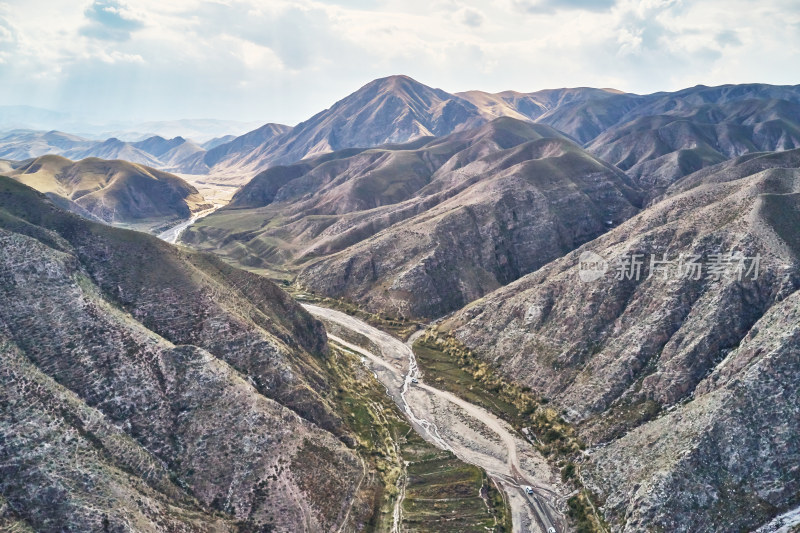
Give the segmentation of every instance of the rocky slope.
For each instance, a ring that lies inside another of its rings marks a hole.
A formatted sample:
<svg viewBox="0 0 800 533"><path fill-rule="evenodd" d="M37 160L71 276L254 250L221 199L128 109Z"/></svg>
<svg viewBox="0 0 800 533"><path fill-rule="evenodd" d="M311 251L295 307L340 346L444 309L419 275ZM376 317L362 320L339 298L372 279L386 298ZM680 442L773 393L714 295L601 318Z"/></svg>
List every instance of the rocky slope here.
<svg viewBox="0 0 800 533"><path fill-rule="evenodd" d="M781 99L748 99L721 104L704 104L696 108L672 110L666 114L642 116L608 130L594 139L588 147L590 153L623 169L654 197L680 178L702 168L747 153L789 150L800 147L800 103Z"/></svg>
<svg viewBox="0 0 800 533"><path fill-rule="evenodd" d="M410 144L368 150L354 149L265 171L237 193L229 207L204 219L184 234L186 244L217 251L248 267L299 272L298 282L327 295L350 298L373 310L384 310L408 316L440 316L549 262L633 215L640 195L620 171L595 159L553 129L504 117L481 127L437 139L423 139Z"/></svg>
<svg viewBox="0 0 800 533"><path fill-rule="evenodd" d="M340 441L349 437L324 396L329 385L319 363L327 353L323 327L269 281L230 267L212 257L178 249L145 234L103 226L62 211L32 189L7 178L0 178L0 299L0 394L3 407L0 411L0 524L46 531L80 530L131 531L337 531L350 510L363 473L359 458ZM351 512L349 520L364 519Z"/></svg>
<svg viewBox="0 0 800 533"><path fill-rule="evenodd" d="M62 197L66 201L59 201L59 205L82 215L88 214L107 223L152 230L187 219L195 212L211 207L193 186L176 176L147 167L119 160L104 160L90 158L75 162L59 156L48 155L14 164L8 175L42 192Z"/></svg>
<svg viewBox="0 0 800 533"><path fill-rule="evenodd" d="M445 327L483 359L494 362L500 371L553 401L578 428L583 438L594 446L583 468L584 480L602 496L604 513L615 529L626 531L749 530L797 503L800 405L795 391L800 375L796 319L800 281L800 174L797 150L782 153L750 155L706 169L675 183L668 196L603 236L461 310L447 321ZM641 261L638 280L632 266Z"/></svg>

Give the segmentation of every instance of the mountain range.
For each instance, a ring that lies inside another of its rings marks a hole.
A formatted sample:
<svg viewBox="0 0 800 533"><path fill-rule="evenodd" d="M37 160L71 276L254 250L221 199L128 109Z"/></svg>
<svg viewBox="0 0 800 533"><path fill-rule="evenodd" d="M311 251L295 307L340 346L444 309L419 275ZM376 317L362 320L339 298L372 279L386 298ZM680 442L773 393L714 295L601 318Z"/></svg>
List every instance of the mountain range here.
<svg viewBox="0 0 800 533"><path fill-rule="evenodd" d="M199 152L204 152L206 147L210 149L231 138L213 139L201 146L182 137L168 139L158 136L153 136L137 142L125 142L113 137L102 141L91 140L76 135L53 131L48 132L25 130L7 132L0 140L0 158L10 160L21 161L45 155L59 155L72 159L81 159L92 157L107 159L123 159L130 162L163 169L179 166L180 162Z"/></svg>
<svg viewBox="0 0 800 533"><path fill-rule="evenodd" d="M800 86L777 86L754 84L713 87L699 86L675 92L638 95L607 89L581 88L543 90L529 93L507 91L494 94L478 91L451 93L429 87L406 76L392 76L371 82L317 115L293 127L270 123L236 138L212 139L201 146L180 136L169 140L156 136L136 142L123 142L116 138L96 142L60 132L22 131L7 133L0 141L0 158L19 160L51 153L74 159L86 157L121 158L172 172L210 175L217 181L242 185L263 169L347 148L366 148L388 143L403 143L427 136L441 136L476 127L503 116L552 126L607 162L617 165L635 179L657 179L661 188L695 170L747 152L789 149L800 146Z"/></svg>
<svg viewBox="0 0 800 533"><path fill-rule="evenodd" d="M16 132L0 142L0 210L2 383L0 432L0 529L6 524L44 530L291 530L322 531L399 530L405 511L435 500L423 530L443 530L452 497L433 491L393 511L385 505L404 490L395 475L411 466L401 451L414 431L370 393L374 377L366 362L375 342L352 329L348 351L330 347L324 328L277 285L407 336L418 326L426 333L417 343L402 390L425 395L425 379L471 400L488 397L489 412L523 412L509 427L546 458L573 494L553 503L579 531L752 531L799 504L800 356L800 87L745 84L638 95L607 89L446 93L401 75L375 80L296 127L268 123L246 134L199 146L184 138L94 141L56 132ZM202 208L203 198L186 181L151 166L207 175L208 183L242 184L228 205L188 226L175 247L142 233L104 226L174 222ZM459 492L477 494L480 514L493 514L489 490L477 474L477 485L457 483ZM452 456L435 456L438 466L410 480L415 483L439 474ZM89 153L139 162L86 158ZM36 150L74 154L76 161Z"/></svg>
<svg viewBox="0 0 800 533"><path fill-rule="evenodd" d="M410 141L429 135L440 136L476 127L499 117L508 117L550 125L575 140L578 144L613 164L621 163L633 178L640 178L645 164L649 176L654 168L664 181L677 178L702 167L748 151L788 149L800 146L798 106L800 102L800 86L773 86L758 84L714 87L699 86L672 93L638 95L607 89L581 88L546 90L529 93L508 91L495 94L473 91L452 94L429 87L405 76L392 76L371 82L326 110L276 137L269 137L257 146L228 152L224 158L212 157L205 161L209 173L242 183L259 171L271 166L291 163L320 153L349 148ZM667 123L679 120L687 126L681 131L663 131Z"/></svg>
<svg viewBox="0 0 800 533"><path fill-rule="evenodd" d="M469 93L472 104L485 110L453 127L456 133L430 135L414 122L417 139L370 148L346 148L264 170L238 191L229 206L200 221L183 235L185 244L214 252L245 268L290 280L315 293L344 299L373 314L410 318L445 318L434 332L453 341L507 379L545 399L573 427L588 449L580 457L582 481L595 495L612 531L752 530L797 505L798 380L797 290L800 286L798 88L750 85L686 90L642 96L595 90L550 93L551 100ZM599 278L585 279L586 260L605 269ZM397 121L387 121L386 142L398 139ZM640 262L637 276L623 270L637 258Z"/></svg>
<svg viewBox="0 0 800 533"><path fill-rule="evenodd" d="M403 316L440 316L543 265L635 214L643 199L627 175L591 155L551 127L501 117L485 125L443 137L423 137L414 142L371 149L344 150L264 171L238 191L228 206L185 231L182 241L200 249L215 250L246 266L295 273L299 282L328 296L345 297L375 311L388 310Z"/></svg>

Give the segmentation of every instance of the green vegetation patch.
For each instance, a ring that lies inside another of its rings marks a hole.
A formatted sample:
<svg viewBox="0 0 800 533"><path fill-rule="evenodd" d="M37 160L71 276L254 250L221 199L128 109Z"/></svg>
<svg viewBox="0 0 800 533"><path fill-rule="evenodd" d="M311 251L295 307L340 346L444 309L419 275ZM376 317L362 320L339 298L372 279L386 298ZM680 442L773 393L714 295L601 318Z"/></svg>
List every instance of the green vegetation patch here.
<svg viewBox="0 0 800 533"><path fill-rule="evenodd" d="M432 329L414 343L413 347L419 367L429 382L489 411L508 422L527 437L542 454L560 467L562 480L572 485L578 492L570 509L569 516L578 530L583 532L608 531L606 526L591 504L591 494L581 485L578 459L584 446L577 436L575 429L561 417L559 412L548 405L547 399L536 396L529 388L510 381L488 364L477 357L454 337Z"/></svg>
<svg viewBox="0 0 800 533"><path fill-rule="evenodd" d="M323 362L334 386L329 399L343 418L348 430L352 433L355 447L367 464L368 480L361 488L360 500L371 504L360 509L358 520L366 531L386 531L391 529L396 500L403 494L402 513L403 530L419 532L510 532L510 511L506 506L501 495L481 469L462 462L449 452L438 449L420 437L411 427L368 368L362 364L359 356L331 345L331 354Z"/></svg>

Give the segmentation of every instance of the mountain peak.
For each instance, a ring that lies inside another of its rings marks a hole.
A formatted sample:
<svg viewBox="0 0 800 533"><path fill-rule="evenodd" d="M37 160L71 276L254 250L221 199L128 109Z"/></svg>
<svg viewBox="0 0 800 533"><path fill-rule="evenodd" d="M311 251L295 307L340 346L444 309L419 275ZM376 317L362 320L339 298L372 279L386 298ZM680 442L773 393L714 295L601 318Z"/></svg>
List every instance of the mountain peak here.
<svg viewBox="0 0 800 533"><path fill-rule="evenodd" d="M391 94L398 95L419 96L426 93L431 93L442 99L451 98L453 96L439 89L432 88L406 75L393 75L386 77L376 79L364 86L351 96L372 95L384 95Z"/></svg>
<svg viewBox="0 0 800 533"><path fill-rule="evenodd" d="M395 85L403 83L411 83L415 84L424 85L409 76L401 74L397 74L375 79L367 85L377 84L378 85Z"/></svg>

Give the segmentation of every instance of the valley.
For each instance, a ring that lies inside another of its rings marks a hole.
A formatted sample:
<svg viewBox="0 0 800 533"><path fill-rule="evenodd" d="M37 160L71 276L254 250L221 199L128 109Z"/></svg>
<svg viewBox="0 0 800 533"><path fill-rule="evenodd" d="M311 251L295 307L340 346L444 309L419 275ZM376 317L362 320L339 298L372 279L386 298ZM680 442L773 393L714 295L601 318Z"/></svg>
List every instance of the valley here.
<svg viewBox="0 0 800 533"><path fill-rule="evenodd" d="M372 370L386 389L388 394L409 419L414 427L424 438L440 448L451 451L463 461L481 467L501 486L507 495L512 514L515 532L538 531L546 533L551 526L563 532L567 524L560 509L564 507L565 491L543 457L506 423L487 411L452 394L426 384L418 368L411 345L415 339L411 337L407 344L345 313L313 305L305 305L306 309L326 323L331 331L341 331L344 336L358 336L376 348L374 353L330 333L329 340L366 358L372 363ZM532 486L535 494L526 494L525 486Z"/></svg>

